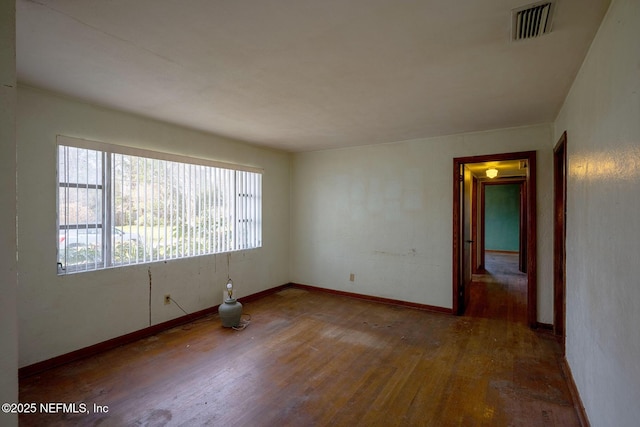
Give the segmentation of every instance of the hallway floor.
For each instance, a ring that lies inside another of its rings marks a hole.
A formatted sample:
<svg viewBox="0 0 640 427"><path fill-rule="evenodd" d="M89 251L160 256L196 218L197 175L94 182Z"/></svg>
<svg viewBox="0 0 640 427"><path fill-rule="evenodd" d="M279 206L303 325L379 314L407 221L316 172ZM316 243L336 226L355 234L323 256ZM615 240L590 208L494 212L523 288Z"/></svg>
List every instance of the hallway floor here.
<svg viewBox="0 0 640 427"><path fill-rule="evenodd" d="M504 253L487 251L485 257L485 274L474 274L472 278L470 303L465 314L472 317L499 319L509 322L513 322L526 325L527 305L527 275L518 270L518 253Z"/></svg>

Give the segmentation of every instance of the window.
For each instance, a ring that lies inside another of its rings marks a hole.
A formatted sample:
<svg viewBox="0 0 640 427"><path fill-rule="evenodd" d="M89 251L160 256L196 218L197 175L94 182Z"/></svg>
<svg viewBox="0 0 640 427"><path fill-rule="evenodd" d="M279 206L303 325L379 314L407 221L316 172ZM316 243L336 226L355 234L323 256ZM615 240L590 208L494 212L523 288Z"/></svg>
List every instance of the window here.
<svg viewBox="0 0 640 427"><path fill-rule="evenodd" d="M261 247L261 190L262 172L257 169L98 143L58 136L58 261L59 273L94 270L117 266L219 253Z"/></svg>

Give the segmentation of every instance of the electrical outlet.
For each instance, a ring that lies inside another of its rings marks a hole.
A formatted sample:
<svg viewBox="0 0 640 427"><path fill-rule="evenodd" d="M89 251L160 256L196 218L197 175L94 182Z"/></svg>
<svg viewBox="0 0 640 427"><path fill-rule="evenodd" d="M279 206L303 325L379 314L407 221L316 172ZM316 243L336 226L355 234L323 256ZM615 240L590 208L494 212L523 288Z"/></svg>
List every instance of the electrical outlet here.
<svg viewBox="0 0 640 427"><path fill-rule="evenodd" d="M169 305L171 302L171 298L170 294L166 294L164 297L164 303L165 305Z"/></svg>
<svg viewBox="0 0 640 427"><path fill-rule="evenodd" d="M349 279L352 282L354 282L355 278L355 274L353 273L351 273Z"/></svg>

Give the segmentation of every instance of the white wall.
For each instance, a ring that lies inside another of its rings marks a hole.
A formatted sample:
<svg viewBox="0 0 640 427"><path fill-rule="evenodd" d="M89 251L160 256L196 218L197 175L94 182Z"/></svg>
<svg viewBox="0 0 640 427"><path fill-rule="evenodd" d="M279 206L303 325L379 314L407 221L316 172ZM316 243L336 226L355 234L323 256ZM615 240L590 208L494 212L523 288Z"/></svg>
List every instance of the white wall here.
<svg viewBox="0 0 640 427"><path fill-rule="evenodd" d="M17 279L16 244L16 152L15 129L16 79L15 52L15 2L11 1L0 2L0 192L3 200L0 204L0 403L18 402L18 379L17 374L18 342L16 299ZM17 425L17 415L7 414L0 412L0 425L6 426Z"/></svg>
<svg viewBox="0 0 640 427"><path fill-rule="evenodd" d="M152 274L152 325L184 315L175 304L163 305L163 295L168 293L187 311L194 312L220 303L227 276L227 255L209 256L59 276L56 267L56 138L57 134L264 168L263 181L263 248L233 253L230 259L230 273L240 297L251 294L289 282L289 211L290 154L258 147L83 103L39 90L21 86L18 90L17 117L19 249L19 365L24 366L138 330L149 326L149 288L148 267Z"/></svg>
<svg viewBox="0 0 640 427"><path fill-rule="evenodd" d="M452 189L453 157L538 150L538 321L552 323L552 211L551 195L552 175L551 125L536 126L399 142L389 144L295 154L293 161L292 190L292 211L291 280L297 283L448 308L452 308ZM349 273L355 273L355 282L349 282Z"/></svg>
<svg viewBox="0 0 640 427"><path fill-rule="evenodd" d="M568 145L567 268L566 314L566 355L592 426L636 426L640 419L640 223L638 219L640 206L640 3L636 0L614 0L593 43L555 124L555 140L567 129Z"/></svg>

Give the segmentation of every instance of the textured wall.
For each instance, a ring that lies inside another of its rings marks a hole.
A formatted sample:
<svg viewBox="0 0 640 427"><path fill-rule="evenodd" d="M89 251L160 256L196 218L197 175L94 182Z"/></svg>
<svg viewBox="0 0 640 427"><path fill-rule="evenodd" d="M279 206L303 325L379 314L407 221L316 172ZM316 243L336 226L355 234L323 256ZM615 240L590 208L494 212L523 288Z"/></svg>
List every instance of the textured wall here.
<svg viewBox="0 0 640 427"><path fill-rule="evenodd" d="M636 426L640 417L640 309L640 223L637 219L640 211L640 108L640 3L636 0L614 0L604 20L555 124L556 141L566 129L568 140L568 174L566 296L566 355L592 426Z"/></svg>

